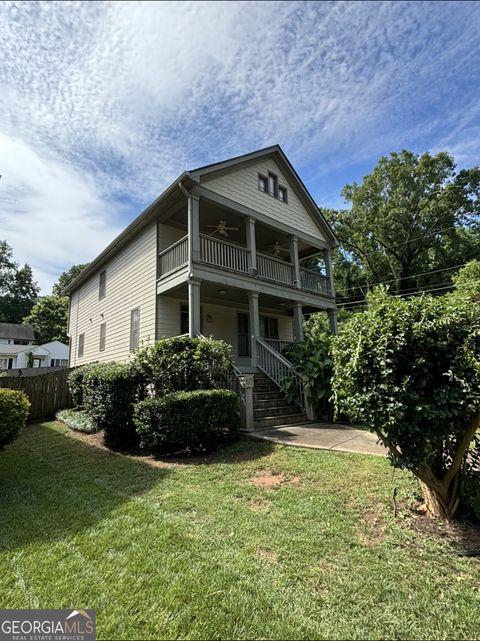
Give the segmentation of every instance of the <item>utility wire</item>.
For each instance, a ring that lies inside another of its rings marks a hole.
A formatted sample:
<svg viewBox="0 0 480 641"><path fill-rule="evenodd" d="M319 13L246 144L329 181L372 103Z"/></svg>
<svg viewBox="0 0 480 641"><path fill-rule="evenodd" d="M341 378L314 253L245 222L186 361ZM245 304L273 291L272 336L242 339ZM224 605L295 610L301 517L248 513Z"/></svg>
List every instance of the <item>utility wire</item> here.
<svg viewBox="0 0 480 641"><path fill-rule="evenodd" d="M415 292L398 294L392 295L393 297L404 298L411 296L418 295L426 293L434 293L439 291L443 291L451 289L455 286L451 284L441 287L437 287L429 289L422 290ZM348 302L346 303L341 303L337 306L341 308L360 306L365 306L367 303L366 298L361 300Z"/></svg>
<svg viewBox="0 0 480 641"><path fill-rule="evenodd" d="M428 271L414 274L407 276L396 278L390 280L384 281L363 285L358 285L352 286L338 292L341 296L342 293L350 291L354 289L361 289L367 287L373 287L378 285L387 284L403 280L417 277L426 275L430 275L452 270L458 269L464 267L467 263L462 264L446 268Z"/></svg>

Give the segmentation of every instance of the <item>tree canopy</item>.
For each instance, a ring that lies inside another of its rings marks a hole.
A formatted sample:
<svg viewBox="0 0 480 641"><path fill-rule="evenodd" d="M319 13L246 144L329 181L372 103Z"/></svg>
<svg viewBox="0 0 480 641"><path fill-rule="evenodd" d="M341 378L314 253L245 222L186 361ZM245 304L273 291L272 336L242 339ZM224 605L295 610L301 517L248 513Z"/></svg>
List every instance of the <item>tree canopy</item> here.
<svg viewBox="0 0 480 641"><path fill-rule="evenodd" d="M446 152L420 155L404 150L381 158L371 174L365 176L361 184L347 184L341 193L352 209L338 211L326 209L325 214L332 224L341 244L341 250L334 260L337 289L340 296L349 299L362 298L370 285L388 281L390 291L397 293L415 291L430 285L440 288L451 284L451 276L457 267L480 255L480 169L476 167L457 171L454 159Z"/></svg>
<svg viewBox="0 0 480 641"><path fill-rule="evenodd" d="M0 322L20 323L22 319L32 308L35 303L40 289L34 280L32 270L30 266L26 264L21 266L13 260L13 251L6 241L0 241Z"/></svg>
<svg viewBox="0 0 480 641"><path fill-rule="evenodd" d="M23 318L23 323L33 327L35 336L35 343L41 344L56 340L68 344L67 330L68 318L68 297L49 295L40 298L31 310L29 314Z"/></svg>
<svg viewBox="0 0 480 641"><path fill-rule="evenodd" d="M389 296L383 288L368 294L368 307L365 312L354 314L341 326L332 348L334 363L333 389L336 409L353 421L367 425L388 448L393 465L411 470L420 479L428 508L436 516L450 519L455 515L460 499L461 476L476 459L469 449L480 426L480 305L474 304L464 292L460 297L453 294L436 297L425 295L407 300Z"/></svg>
<svg viewBox="0 0 480 641"><path fill-rule="evenodd" d="M89 263L83 264L73 265L72 267L61 274L52 288L52 294L56 296L65 296L65 289L83 270Z"/></svg>

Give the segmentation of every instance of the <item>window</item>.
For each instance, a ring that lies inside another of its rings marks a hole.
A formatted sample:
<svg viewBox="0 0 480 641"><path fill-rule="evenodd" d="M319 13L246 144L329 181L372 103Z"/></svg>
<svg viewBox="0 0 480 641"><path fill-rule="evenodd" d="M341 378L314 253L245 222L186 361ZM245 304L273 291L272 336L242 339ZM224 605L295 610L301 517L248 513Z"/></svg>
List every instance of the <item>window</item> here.
<svg viewBox="0 0 480 641"><path fill-rule="evenodd" d="M278 198L278 180L277 176L269 172L268 177L268 193L273 196Z"/></svg>
<svg viewBox="0 0 480 641"><path fill-rule="evenodd" d="M66 367L68 364L68 360L64 359L51 359L50 364L51 367Z"/></svg>
<svg viewBox="0 0 480 641"><path fill-rule="evenodd" d="M272 317L260 316L260 330L261 338L274 339L278 340L279 336L278 327L278 318Z"/></svg>
<svg viewBox="0 0 480 641"><path fill-rule="evenodd" d="M29 340L19 339L14 339L13 344L16 345L29 345L30 343L30 341Z"/></svg>
<svg viewBox="0 0 480 641"><path fill-rule="evenodd" d="M265 175L258 174L258 186L259 190L272 196L283 202L288 203L288 197L287 188L279 185L278 178L275 174L269 172L267 177L263 176Z"/></svg>
<svg viewBox="0 0 480 641"><path fill-rule="evenodd" d="M106 341L106 324L104 321L100 326L100 333L99 350L101 351L105 351Z"/></svg>
<svg viewBox="0 0 480 641"><path fill-rule="evenodd" d="M82 358L84 356L84 352L85 334L83 333L78 336L78 343L77 352L78 358Z"/></svg>
<svg viewBox="0 0 480 641"><path fill-rule="evenodd" d="M6 358L0 358L0 370L6 370L8 367L8 359Z"/></svg>
<svg viewBox="0 0 480 641"><path fill-rule="evenodd" d="M140 308L136 308L131 311L130 326L130 350L134 350L138 348L140 343Z"/></svg>
<svg viewBox="0 0 480 641"><path fill-rule="evenodd" d="M100 273L99 280L99 300L103 299L106 295L106 270L104 270Z"/></svg>
<svg viewBox="0 0 480 641"><path fill-rule="evenodd" d="M259 175L258 178L258 184L259 190L263 192L267 192L268 186L268 181L266 177L261 175Z"/></svg>

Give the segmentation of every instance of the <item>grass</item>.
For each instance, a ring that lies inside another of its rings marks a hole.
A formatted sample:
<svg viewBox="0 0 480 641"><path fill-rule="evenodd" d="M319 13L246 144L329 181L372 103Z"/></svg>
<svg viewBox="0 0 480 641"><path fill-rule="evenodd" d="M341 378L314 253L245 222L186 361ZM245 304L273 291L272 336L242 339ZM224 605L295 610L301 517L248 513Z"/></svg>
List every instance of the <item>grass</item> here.
<svg viewBox="0 0 480 641"><path fill-rule="evenodd" d="M375 639L480 638L480 563L477 559L457 557L445 541L416 533L391 515L391 492L396 485L400 499L411 500L416 486L408 475L394 472L382 458L289 448L258 442L240 442L206 459L155 466L145 460L121 456L92 446L56 422L28 426L17 442L0 454L0 591L2 608L94 608L97 612L97 634L99 639L225 639L324 639L369 638Z"/></svg>

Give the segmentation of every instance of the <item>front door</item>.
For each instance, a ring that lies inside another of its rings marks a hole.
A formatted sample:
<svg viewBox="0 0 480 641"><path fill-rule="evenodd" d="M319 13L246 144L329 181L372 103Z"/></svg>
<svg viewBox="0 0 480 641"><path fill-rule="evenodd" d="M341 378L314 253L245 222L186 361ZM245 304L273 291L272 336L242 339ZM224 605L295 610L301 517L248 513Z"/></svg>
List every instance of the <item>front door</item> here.
<svg viewBox="0 0 480 641"><path fill-rule="evenodd" d="M238 357L250 357L250 337L249 318L249 314L243 313L238 313L237 328L237 337L238 353Z"/></svg>

